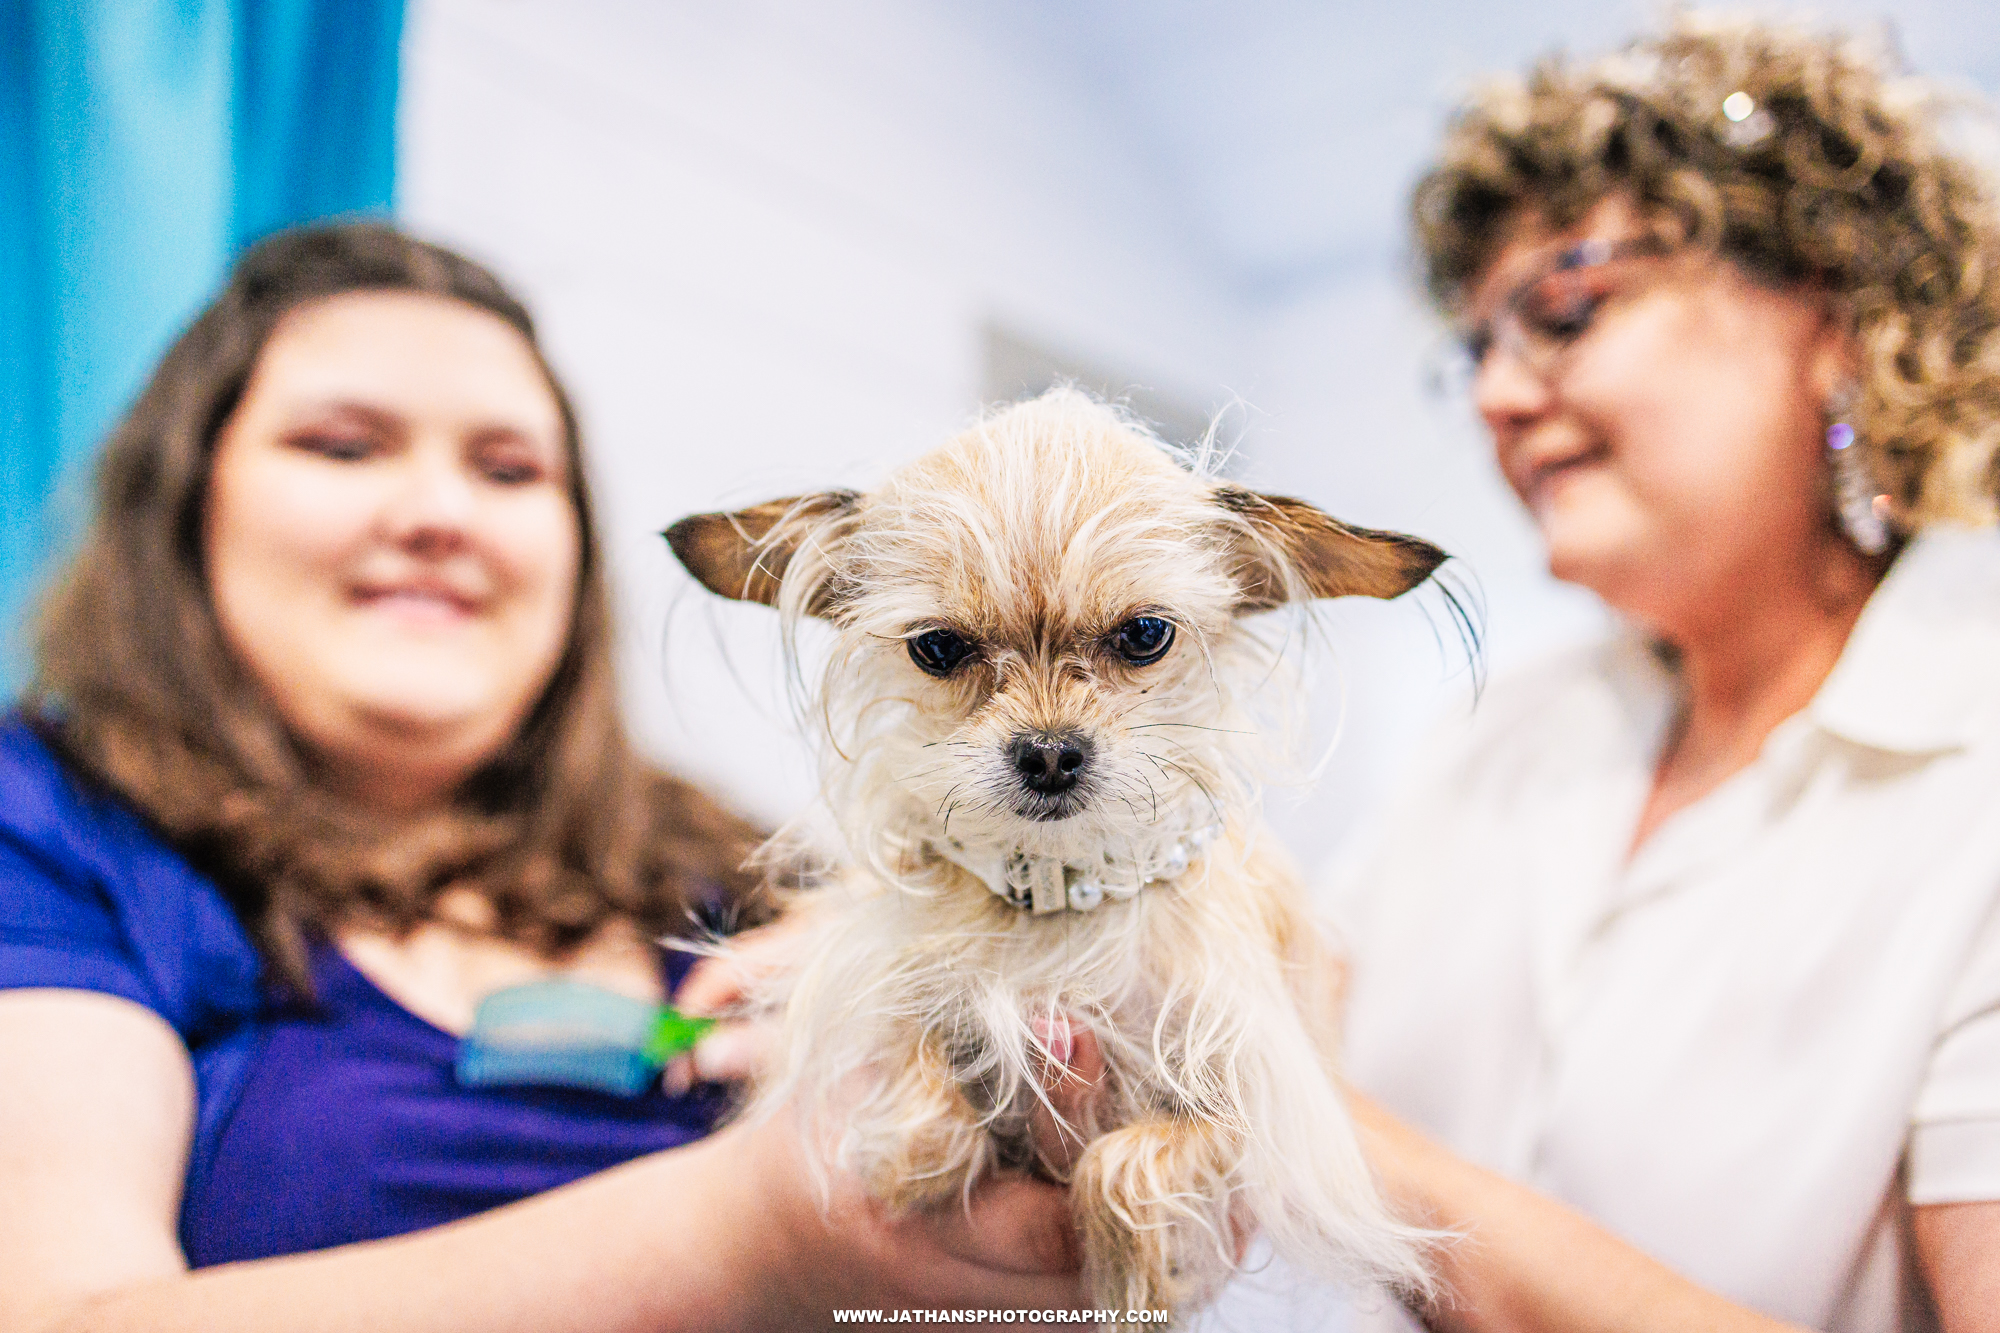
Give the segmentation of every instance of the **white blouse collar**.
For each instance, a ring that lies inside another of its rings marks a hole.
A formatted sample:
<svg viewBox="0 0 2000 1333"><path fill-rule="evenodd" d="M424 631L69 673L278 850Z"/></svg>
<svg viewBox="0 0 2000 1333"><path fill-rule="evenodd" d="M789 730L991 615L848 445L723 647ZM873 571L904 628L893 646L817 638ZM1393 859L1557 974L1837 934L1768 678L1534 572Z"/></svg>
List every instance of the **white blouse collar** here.
<svg viewBox="0 0 2000 1333"><path fill-rule="evenodd" d="M1961 748L1992 721L2000 688L2000 531L1936 526L1913 538L1868 602L1836 666L1807 711L1818 726L1845 739L1878 749L1911 754L1936 753Z"/></svg>

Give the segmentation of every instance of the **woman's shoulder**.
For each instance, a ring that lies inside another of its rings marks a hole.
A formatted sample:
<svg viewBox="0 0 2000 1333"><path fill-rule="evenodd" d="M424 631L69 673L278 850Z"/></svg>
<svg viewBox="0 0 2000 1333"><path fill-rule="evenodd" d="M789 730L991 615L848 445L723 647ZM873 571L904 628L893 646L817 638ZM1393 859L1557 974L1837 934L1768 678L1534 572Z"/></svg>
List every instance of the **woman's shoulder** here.
<svg viewBox="0 0 2000 1333"><path fill-rule="evenodd" d="M152 1008L191 1041L260 1004L260 962L254 946L220 891L111 793L95 785L68 765L38 727L17 714L0 721L0 988L49 987L108 992Z"/></svg>
<svg viewBox="0 0 2000 1333"><path fill-rule="evenodd" d="M1863 611L1840 658L1812 706L1816 723L1857 744L1888 752L1923 755L1966 749L1990 752L2000 745L2000 530L1939 526L1923 531L1904 549Z"/></svg>
<svg viewBox="0 0 2000 1333"><path fill-rule="evenodd" d="M0 844L8 852L10 888L21 888L15 861L29 862L51 879L66 881L96 880L138 828L137 821L105 793L97 789L60 757L45 727L17 713L0 720Z"/></svg>
<svg viewBox="0 0 2000 1333"><path fill-rule="evenodd" d="M156 851L174 855L132 811L107 790L90 780L62 757L50 729L17 713L0 720L0 842L12 856L31 863L53 880L93 883L107 894L126 887L134 856Z"/></svg>
<svg viewBox="0 0 2000 1333"><path fill-rule="evenodd" d="M61 758L49 727L16 712L0 716L0 830L10 842L29 847L62 863L90 859L91 844L103 841L108 830L103 822L110 799Z"/></svg>

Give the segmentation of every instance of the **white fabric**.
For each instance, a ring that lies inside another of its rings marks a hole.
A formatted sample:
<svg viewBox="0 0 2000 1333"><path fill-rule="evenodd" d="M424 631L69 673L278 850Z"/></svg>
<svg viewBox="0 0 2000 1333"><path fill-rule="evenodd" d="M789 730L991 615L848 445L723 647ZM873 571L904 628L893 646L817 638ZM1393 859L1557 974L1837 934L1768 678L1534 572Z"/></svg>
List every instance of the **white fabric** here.
<svg viewBox="0 0 2000 1333"><path fill-rule="evenodd" d="M1628 863L1625 855L1673 706L1674 679L1643 644L1628 638L1568 656L1487 695L1470 720L1430 753L1414 788L1335 883L1332 903L1352 962L1346 1062L1353 1083L1457 1152L1569 1203L1702 1286L1763 1312L1819 1329L1927 1329L1905 1274L1907 1202L2000 1200L2000 536L1941 530L1912 543L1868 605L1835 670L1808 709L1778 727L1750 767L1663 825ZM1411 1327L1390 1308L1367 1327Z"/></svg>

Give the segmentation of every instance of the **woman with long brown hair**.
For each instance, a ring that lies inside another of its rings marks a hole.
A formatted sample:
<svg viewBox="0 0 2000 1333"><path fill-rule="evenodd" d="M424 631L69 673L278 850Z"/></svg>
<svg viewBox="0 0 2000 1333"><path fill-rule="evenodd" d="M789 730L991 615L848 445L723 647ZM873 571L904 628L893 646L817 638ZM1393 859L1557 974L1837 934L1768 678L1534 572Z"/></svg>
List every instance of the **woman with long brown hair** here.
<svg viewBox="0 0 2000 1333"><path fill-rule="evenodd" d="M107 448L93 527L44 612L33 684L0 735L0 1325L12 1328L576 1329L797 1326L843 1304L1064 1304L1075 1292L1060 1192L1033 1182L995 1182L968 1216L884 1220L839 1188L824 1211L797 1168L796 1127L782 1118L712 1134L719 1090L651 1085L629 1095L563 1083L468 1081L458 1056L484 996L555 979L644 1007L666 1000L687 966L654 941L751 904L750 827L631 753L616 710L607 597L575 419L521 305L478 265L380 226L352 225L278 236L246 254L224 292L176 343Z"/></svg>

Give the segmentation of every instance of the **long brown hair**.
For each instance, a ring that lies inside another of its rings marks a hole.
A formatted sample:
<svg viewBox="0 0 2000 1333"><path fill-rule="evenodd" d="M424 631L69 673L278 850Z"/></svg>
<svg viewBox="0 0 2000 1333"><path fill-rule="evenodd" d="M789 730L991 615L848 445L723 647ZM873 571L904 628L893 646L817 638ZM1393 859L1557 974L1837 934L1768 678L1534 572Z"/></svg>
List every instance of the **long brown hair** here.
<svg viewBox="0 0 2000 1333"><path fill-rule="evenodd" d="M693 910L743 901L754 881L740 869L758 833L688 784L643 764L629 747L617 709L608 596L572 404L541 354L528 312L491 273L463 257L378 224L348 224L282 233L247 251L219 296L176 341L109 442L99 468L94 518L83 545L44 605L26 712L72 765L128 801L223 888L280 978L306 990L305 943L346 922L403 932L431 918L446 890L472 887L492 906L492 932L555 956L621 916L654 933L685 933ZM394 827L337 798L316 780L314 763L225 644L210 599L200 538L216 437L240 399L268 339L287 313L313 300L358 290L414 291L464 303L502 319L528 340L561 412L581 548L572 622L561 660L516 737L462 785L450 812Z"/></svg>

